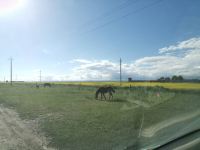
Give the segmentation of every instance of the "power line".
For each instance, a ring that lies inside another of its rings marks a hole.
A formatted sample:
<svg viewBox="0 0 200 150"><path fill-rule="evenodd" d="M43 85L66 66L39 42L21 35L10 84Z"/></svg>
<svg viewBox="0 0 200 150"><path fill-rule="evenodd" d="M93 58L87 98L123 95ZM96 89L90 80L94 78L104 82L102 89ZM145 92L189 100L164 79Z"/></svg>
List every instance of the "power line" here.
<svg viewBox="0 0 200 150"><path fill-rule="evenodd" d="M83 25L85 26L89 26L93 24L101 19L105 18L106 17L110 16L115 12L119 11L126 8L135 3L139 1L140 0L126 0L125 2L119 5L104 13L93 19L92 19Z"/></svg>
<svg viewBox="0 0 200 150"><path fill-rule="evenodd" d="M157 0L155 1L154 2L144 6L128 13L124 15L117 18L115 18L103 24L92 29L85 32L86 33L93 32L108 25L113 23L121 19L123 19L133 14L139 13L139 12L151 7L152 7L157 4L161 2L162 1L164 0Z"/></svg>

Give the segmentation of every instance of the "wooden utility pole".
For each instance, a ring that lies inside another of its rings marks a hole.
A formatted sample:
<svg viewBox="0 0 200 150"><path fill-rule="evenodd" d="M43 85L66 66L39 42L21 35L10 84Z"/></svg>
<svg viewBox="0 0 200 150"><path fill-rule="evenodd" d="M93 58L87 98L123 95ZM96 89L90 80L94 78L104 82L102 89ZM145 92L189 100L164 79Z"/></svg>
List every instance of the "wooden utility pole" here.
<svg viewBox="0 0 200 150"><path fill-rule="evenodd" d="M120 87L122 83L121 84L122 80L122 69L121 64L122 66L122 61L120 57Z"/></svg>
<svg viewBox="0 0 200 150"><path fill-rule="evenodd" d="M41 71L40 69L40 77L39 75L40 79L40 83L42 81L41 77L42 79Z"/></svg>
<svg viewBox="0 0 200 150"><path fill-rule="evenodd" d="M15 79L16 83L18 80L18 75L16 74Z"/></svg>
<svg viewBox="0 0 200 150"><path fill-rule="evenodd" d="M13 67L12 69L13 65L12 63L13 59L11 56L10 61L10 82L11 86L13 81L12 80Z"/></svg>

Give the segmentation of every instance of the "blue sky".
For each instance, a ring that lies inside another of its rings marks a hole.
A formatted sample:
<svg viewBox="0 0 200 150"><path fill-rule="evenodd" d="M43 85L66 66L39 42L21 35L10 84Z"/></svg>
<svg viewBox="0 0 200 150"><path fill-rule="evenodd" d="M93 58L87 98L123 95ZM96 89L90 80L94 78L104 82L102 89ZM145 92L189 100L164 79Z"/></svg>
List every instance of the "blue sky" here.
<svg viewBox="0 0 200 150"><path fill-rule="evenodd" d="M1 53L0 66L1 73L0 80L9 79L9 58L13 56L14 60L13 73L14 79L21 80L39 80L39 70L42 70L43 80L109 80L118 79L119 70L118 63L120 56L123 61L123 78L125 79L129 76L136 78L156 78L162 75L167 76L175 74L181 74L188 78L199 78L200 61L198 61L200 54L200 15L200 0L108 0L21 0L21 6L8 12L2 12L3 4L4 0L0 0L0 49ZM16 0L7 0L12 4ZM172 69L173 64L176 67Z"/></svg>

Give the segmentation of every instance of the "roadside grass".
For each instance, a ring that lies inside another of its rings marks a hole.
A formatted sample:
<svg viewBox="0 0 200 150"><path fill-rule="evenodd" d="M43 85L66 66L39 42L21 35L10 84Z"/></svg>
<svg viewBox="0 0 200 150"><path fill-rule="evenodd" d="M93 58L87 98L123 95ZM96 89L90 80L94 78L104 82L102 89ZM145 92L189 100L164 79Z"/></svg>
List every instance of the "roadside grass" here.
<svg viewBox="0 0 200 150"><path fill-rule="evenodd" d="M6 106L11 107L17 111L22 119L31 120L39 119L40 128L43 133L51 139L50 145L58 149L79 150L97 149L96 150L112 149L116 150L123 149L127 146L134 144L138 139L138 133L140 126L142 113L142 109L145 113L144 127L147 127L173 116L189 112L200 107L200 92L184 90L169 90L159 86L153 87L149 87L135 86L130 89L127 87L115 87L116 93L113 100L108 101L102 100L95 100L94 95L97 88L92 85L82 86L84 85L79 86L72 84L68 85L64 84L54 84L52 88L34 88L33 84L15 84L11 87L10 85L0 84L0 102Z"/></svg>

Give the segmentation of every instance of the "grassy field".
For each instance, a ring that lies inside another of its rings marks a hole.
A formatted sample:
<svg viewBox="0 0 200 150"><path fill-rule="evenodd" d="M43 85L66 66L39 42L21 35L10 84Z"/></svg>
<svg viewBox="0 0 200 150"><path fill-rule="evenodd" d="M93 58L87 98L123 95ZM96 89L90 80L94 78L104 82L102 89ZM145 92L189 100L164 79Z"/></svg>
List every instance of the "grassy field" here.
<svg viewBox="0 0 200 150"><path fill-rule="evenodd" d="M200 88L199 84L189 83L163 83L162 87L168 87L171 89L167 89L157 86L162 86L158 83L131 83L133 87L131 89L127 88L130 83L123 83L123 87L115 87L116 93L113 100L109 101L103 101L95 100L94 96L97 86L108 84L109 85L116 85L119 83L113 82L108 83L94 82L82 82L81 87L79 82L71 83L55 83L52 88L36 88L31 84L15 84L12 86L4 84L0 84L0 103L7 107L15 109L19 114L22 119L31 120L39 120L40 128L45 135L51 139L50 146L63 150L108 150L106 149L120 150L137 142L141 122L142 110L145 113L144 128L151 126L173 116L182 114L186 114L191 111L198 110L200 106L200 94L199 92Z"/></svg>

